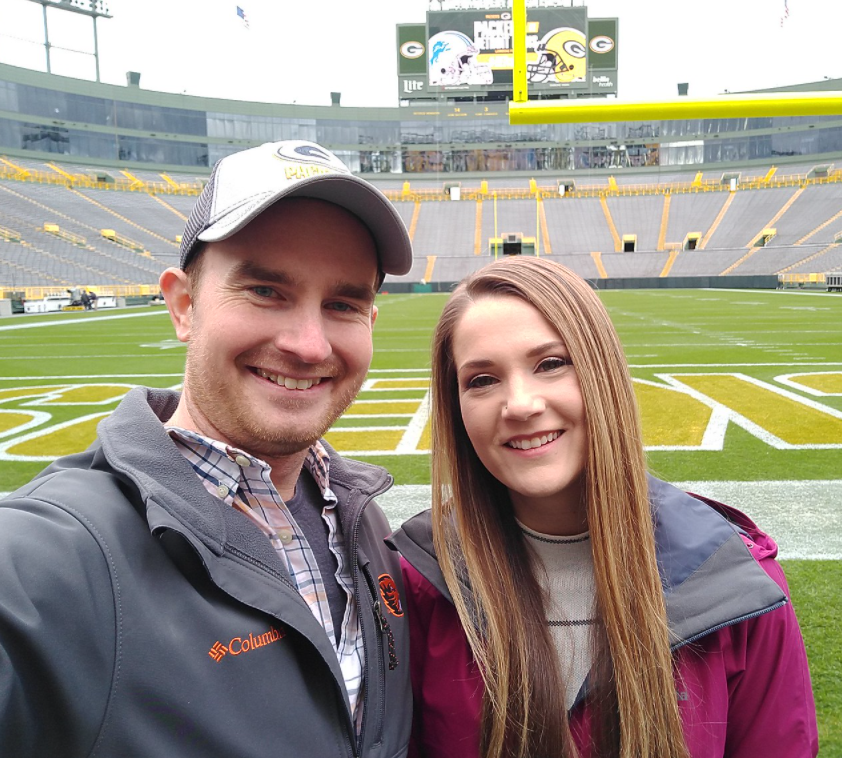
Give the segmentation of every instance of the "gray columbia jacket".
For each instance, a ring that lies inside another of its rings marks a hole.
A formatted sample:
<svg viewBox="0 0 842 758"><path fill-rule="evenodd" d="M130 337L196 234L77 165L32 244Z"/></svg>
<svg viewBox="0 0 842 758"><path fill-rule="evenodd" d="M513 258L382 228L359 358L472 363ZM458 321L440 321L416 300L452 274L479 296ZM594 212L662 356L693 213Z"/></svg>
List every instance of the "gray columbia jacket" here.
<svg viewBox="0 0 842 758"><path fill-rule="evenodd" d="M365 645L364 711L359 737L351 721L343 677L331 642L297 592L271 544L249 520L208 493L160 424L176 409L177 393L137 388L130 392L112 415L100 424L98 438L88 451L56 461L38 477L0 503L0 755L17 758L79 758L83 756L165 758L404 757L411 723L407 628L400 601L403 589L397 556L382 543L390 528L372 498L389 488L393 479L381 468L344 459L331 450L330 486L340 500L339 512L352 568Z"/></svg>

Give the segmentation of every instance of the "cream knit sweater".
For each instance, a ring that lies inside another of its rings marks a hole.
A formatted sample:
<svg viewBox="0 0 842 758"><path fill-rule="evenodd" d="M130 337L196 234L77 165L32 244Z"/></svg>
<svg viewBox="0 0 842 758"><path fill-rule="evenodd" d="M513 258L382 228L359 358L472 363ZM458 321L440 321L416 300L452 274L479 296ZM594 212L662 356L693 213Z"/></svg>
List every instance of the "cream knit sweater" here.
<svg viewBox="0 0 842 758"><path fill-rule="evenodd" d="M546 595L547 621L557 651L560 671L565 689L564 697L566 706L570 710L592 664L592 632L595 621L595 588L591 542L588 533L567 537L545 535L529 529L521 524L521 528L532 551L535 574Z"/></svg>

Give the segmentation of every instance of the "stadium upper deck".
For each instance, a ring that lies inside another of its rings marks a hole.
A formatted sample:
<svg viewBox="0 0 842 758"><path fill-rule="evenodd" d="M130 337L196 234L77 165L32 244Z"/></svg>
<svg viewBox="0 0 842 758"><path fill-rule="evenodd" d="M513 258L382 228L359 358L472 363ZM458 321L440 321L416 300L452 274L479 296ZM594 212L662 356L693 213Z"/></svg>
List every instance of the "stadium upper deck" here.
<svg viewBox="0 0 842 758"><path fill-rule="evenodd" d="M652 172L713 171L774 164L831 162L842 158L842 117L735 119L697 119L646 123L509 125L506 103L421 103L399 108L356 108L271 104L191 97L73 79L0 64L0 154L44 160L51 158L107 167L163 170L206 175L213 163L225 155L265 141L292 138L313 140L334 150L353 171L386 177L421 176L484 177L542 172L551 175ZM820 85L842 88L838 79Z"/></svg>

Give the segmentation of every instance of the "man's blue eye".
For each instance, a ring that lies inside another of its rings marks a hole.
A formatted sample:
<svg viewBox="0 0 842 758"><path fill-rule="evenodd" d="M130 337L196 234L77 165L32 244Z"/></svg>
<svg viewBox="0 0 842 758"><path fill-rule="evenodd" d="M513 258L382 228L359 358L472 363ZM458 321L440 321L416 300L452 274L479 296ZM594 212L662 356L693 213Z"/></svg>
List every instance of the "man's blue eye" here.
<svg viewBox="0 0 842 758"><path fill-rule="evenodd" d="M261 297L271 297L273 293L272 288L267 286L257 286L252 288L252 291L257 295Z"/></svg>

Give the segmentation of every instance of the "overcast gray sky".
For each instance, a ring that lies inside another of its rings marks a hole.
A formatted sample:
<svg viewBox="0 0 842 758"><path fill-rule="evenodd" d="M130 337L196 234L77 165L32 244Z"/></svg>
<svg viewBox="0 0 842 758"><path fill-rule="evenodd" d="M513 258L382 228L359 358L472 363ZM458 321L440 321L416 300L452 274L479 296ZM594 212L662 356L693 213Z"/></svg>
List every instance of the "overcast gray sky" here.
<svg viewBox="0 0 842 758"><path fill-rule="evenodd" d="M330 104L330 91L340 91L345 106L397 106L395 27L398 23L424 22L429 0L193 0L108 0L113 19L98 21L101 80L124 86L126 70L141 71L141 88L241 100ZM842 1L833 0L592 0L588 5L589 16L619 17L619 98L624 99L674 98L677 82L690 82L690 97L842 77L838 38L842 23ZM42 6L27 0L0 0L0 62L46 71L44 48ZM53 73L94 79L93 56L63 51L59 47L93 51L91 19L53 9L48 11ZM249 21L248 30L236 14L237 5L243 8Z"/></svg>

